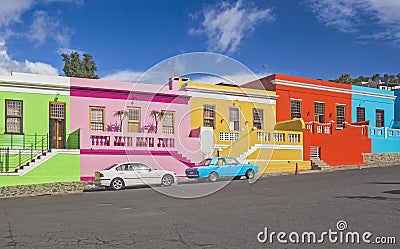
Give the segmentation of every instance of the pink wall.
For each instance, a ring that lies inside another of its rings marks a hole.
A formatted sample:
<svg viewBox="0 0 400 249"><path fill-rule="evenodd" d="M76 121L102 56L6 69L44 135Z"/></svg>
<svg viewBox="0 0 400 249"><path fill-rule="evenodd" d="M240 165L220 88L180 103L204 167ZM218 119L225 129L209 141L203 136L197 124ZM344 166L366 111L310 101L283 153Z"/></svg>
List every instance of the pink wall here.
<svg viewBox="0 0 400 249"><path fill-rule="evenodd" d="M188 104L189 98L184 91L169 90L168 86L99 80L71 78L71 105L70 110L71 118L70 131L81 129L81 151L87 154L81 154L81 177L92 177L95 171L102 169L111 164L128 160L148 163L150 167L160 168L160 164L166 169L175 171L179 175L183 175L187 165L181 162L186 156L192 162L198 162L203 158L198 138L189 137L190 129L190 109ZM131 107L141 107L141 127L155 121L150 116L151 110L166 110L175 112L175 134L167 135L161 134L161 122L159 122L159 130L157 134L151 133L130 133L126 131L128 121L124 119L123 132L90 131L89 111L91 106L105 107L105 124L119 123L119 117L113 117L113 112ZM155 146L150 148L136 147L136 137L153 137L157 142L159 138L174 138L174 146L168 148ZM114 138L118 136L132 138L132 143L121 146L115 146L112 139L109 146L92 145L91 135L104 136ZM144 151L150 151L150 156L134 155L127 157L123 155L111 155L110 151L119 150L118 154L126 150L133 154L138 150L142 155ZM160 155L156 153L151 154L151 151L169 151L171 155ZM106 154L89 154L95 151L102 151ZM173 155L178 155L180 160L175 159Z"/></svg>

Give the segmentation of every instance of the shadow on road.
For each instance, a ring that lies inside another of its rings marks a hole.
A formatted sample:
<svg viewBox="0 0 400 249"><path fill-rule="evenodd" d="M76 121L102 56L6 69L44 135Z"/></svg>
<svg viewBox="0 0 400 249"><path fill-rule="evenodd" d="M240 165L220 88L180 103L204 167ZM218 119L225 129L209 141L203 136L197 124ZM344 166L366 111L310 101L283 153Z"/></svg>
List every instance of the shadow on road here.
<svg viewBox="0 0 400 249"><path fill-rule="evenodd" d="M334 198L348 199L365 200L399 200L398 198L394 198L382 196L339 196Z"/></svg>
<svg viewBox="0 0 400 249"><path fill-rule="evenodd" d="M370 182L366 184L373 184L388 185L395 185L400 184L400 182Z"/></svg>
<svg viewBox="0 0 400 249"><path fill-rule="evenodd" d="M382 193L393 194L400 194L400 190L387 190L389 191L385 191Z"/></svg>

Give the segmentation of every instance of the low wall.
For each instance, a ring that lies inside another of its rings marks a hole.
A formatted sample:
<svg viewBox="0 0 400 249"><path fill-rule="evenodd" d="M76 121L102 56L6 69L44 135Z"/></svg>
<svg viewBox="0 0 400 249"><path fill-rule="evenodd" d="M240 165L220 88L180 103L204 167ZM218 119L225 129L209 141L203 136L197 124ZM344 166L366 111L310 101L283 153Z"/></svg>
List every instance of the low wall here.
<svg viewBox="0 0 400 249"><path fill-rule="evenodd" d="M86 184L82 182L63 182L59 183L54 183L36 184L26 185L6 186L0 187L0 198L5 198L20 197L29 196L50 195L65 194L78 193L82 193Z"/></svg>
<svg viewBox="0 0 400 249"><path fill-rule="evenodd" d="M372 164L377 163L377 164L381 163L396 162L400 162L400 153L365 153L363 154L364 158L364 161L368 164Z"/></svg>

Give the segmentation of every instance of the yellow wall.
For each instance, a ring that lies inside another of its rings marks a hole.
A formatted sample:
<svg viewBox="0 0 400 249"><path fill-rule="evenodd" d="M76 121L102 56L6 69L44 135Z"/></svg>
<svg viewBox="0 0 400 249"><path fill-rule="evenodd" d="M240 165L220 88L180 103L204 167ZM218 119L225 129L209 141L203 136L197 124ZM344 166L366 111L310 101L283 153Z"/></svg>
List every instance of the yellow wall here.
<svg viewBox="0 0 400 249"><path fill-rule="evenodd" d="M305 124L303 119L297 119L297 118L295 119L286 121L278 122L276 125L276 129L278 130L282 130L299 131L303 131L304 128L305 130Z"/></svg>
<svg viewBox="0 0 400 249"><path fill-rule="evenodd" d="M260 108L264 110L264 125L263 123L264 130L273 130L275 126L275 122L276 104L267 104L248 102L228 99L224 100L211 98L191 98L190 102L191 114L191 128L195 129L203 126L203 106L206 104L215 105L216 114L214 134L215 138L214 142L217 144L227 145L231 145L233 141L219 141L219 132L239 132L239 140L249 140L248 135L252 130L253 126L253 108ZM242 93L254 93L275 96L275 92L234 87L203 84L193 82L189 82L185 85L201 88L219 90L227 90ZM240 127L239 131L231 131L229 128L229 113L230 107L239 107L240 111ZM256 142L251 140L250 144L254 144ZM231 98L235 99L234 96Z"/></svg>
<svg viewBox="0 0 400 249"><path fill-rule="evenodd" d="M214 105L216 113L214 135L214 142L215 146L226 146L226 149L214 149L214 156L217 156L217 150L220 156L231 156L238 157L252 149L256 150L245 158L250 163L256 163L260 168L260 172L266 172L289 171L296 167L292 162L299 162L301 169L310 169L310 163L302 161L303 129L304 123L301 119L284 122L275 123L276 104L255 103L250 101L243 101L235 100L234 94L223 99L215 99L210 93L209 97L192 97L190 101L191 115L191 128L196 129L203 126L203 107L205 104ZM242 92L275 96L275 92L227 86L209 85L186 81L181 87L201 88L221 93L227 91ZM234 106L240 108L240 127L239 131L231 131L229 128L229 109ZM262 130L257 129L253 131L253 108L262 108L264 111L264 122ZM239 133L239 141L221 141L219 138L220 132L235 132ZM269 133L269 141L259 141L259 132ZM274 133L283 133L285 137L284 141L275 141L274 137ZM300 140L295 142L289 140L289 135L298 134ZM262 144L267 144L274 147L268 149L264 148L256 149ZM293 146L287 150L287 146Z"/></svg>

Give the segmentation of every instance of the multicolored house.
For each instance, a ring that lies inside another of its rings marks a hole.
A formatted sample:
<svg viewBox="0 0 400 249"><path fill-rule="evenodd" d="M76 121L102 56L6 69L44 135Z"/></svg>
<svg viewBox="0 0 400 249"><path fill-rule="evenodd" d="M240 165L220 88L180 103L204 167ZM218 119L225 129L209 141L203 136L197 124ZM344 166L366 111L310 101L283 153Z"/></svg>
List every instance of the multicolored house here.
<svg viewBox="0 0 400 249"><path fill-rule="evenodd" d="M79 130L70 130L69 121L70 115L69 78L20 73L14 73L9 76L0 76L0 108L4 121L0 123L0 186L11 185L54 182L71 181L79 181Z"/></svg>
<svg viewBox="0 0 400 249"><path fill-rule="evenodd" d="M296 118L302 118L306 124L304 132L304 159L310 159L318 164L325 162L332 166L339 165L360 164L364 163L363 154L381 152L400 152L400 147L393 146L397 139L394 135L398 132L390 128L393 123L394 93L389 91L337 83L277 74L276 74L242 85L246 87L275 91L279 97L277 101L277 121ZM383 126L377 129L373 125ZM360 115L363 110L364 116Z"/></svg>
<svg viewBox="0 0 400 249"><path fill-rule="evenodd" d="M209 154L216 156L232 156L237 157L239 161L244 161L258 164L263 172L294 171L296 163L303 169L311 169L310 162L303 159L303 129L305 124L301 119L277 122L275 117L277 96L275 92L246 88L222 83L214 85L192 82L188 79L176 78L175 80L181 82L180 89L186 91L190 97L191 121L192 134L203 134L203 138L208 130L209 134L208 139L201 139L202 147L209 147Z"/></svg>
<svg viewBox="0 0 400 249"><path fill-rule="evenodd" d="M364 163L363 153L400 152L400 104L399 100L400 90L390 91L276 74L240 86L222 83L214 85L192 82L187 78L175 77L170 79L168 85L146 84L18 73L7 76L0 76L0 108L4 121L0 126L0 186L11 185L71 181L93 181L95 171L123 161L133 161L145 163L152 167L172 170L179 176L185 176L185 169L210 156L233 156L244 162L257 163L263 172L294 171L296 163L302 169L311 169L311 162L316 165L325 162L332 166Z"/></svg>

